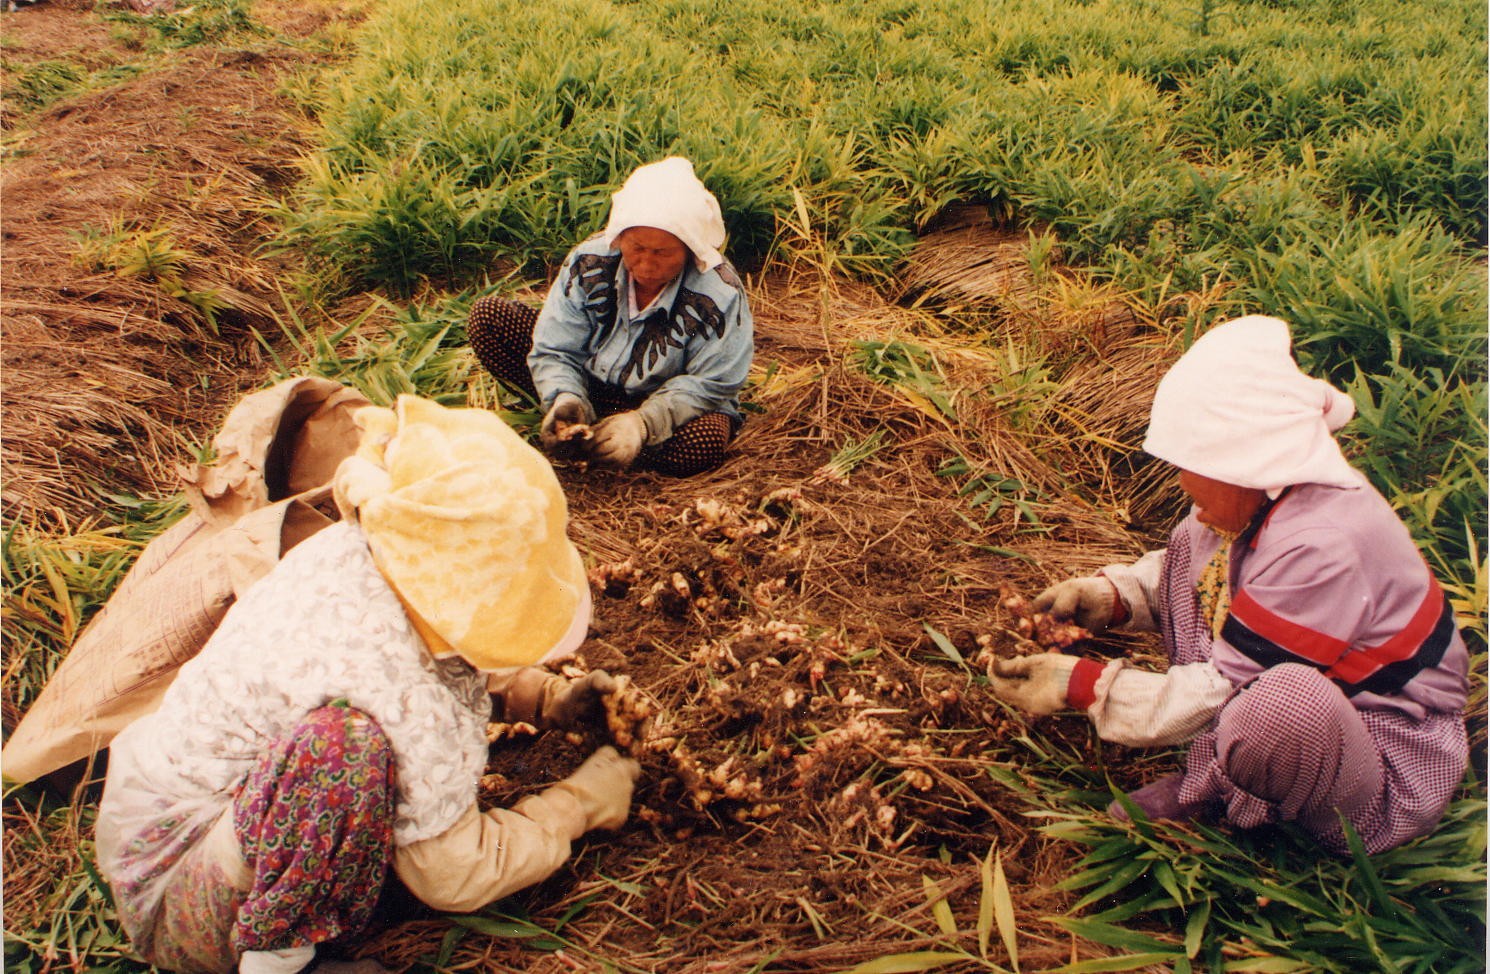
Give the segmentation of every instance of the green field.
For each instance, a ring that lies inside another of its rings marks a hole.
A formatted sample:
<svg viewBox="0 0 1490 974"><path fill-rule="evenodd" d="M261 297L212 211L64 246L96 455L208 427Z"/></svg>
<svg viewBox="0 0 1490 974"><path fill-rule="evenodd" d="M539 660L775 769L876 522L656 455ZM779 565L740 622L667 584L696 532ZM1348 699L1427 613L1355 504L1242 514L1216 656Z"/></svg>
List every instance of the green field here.
<svg viewBox="0 0 1490 974"><path fill-rule="evenodd" d="M1439 833L1379 857L1322 862L1296 834L1270 845L1216 831L1127 833L1059 803L1062 795L1101 792L1104 770L1036 731L1000 760L1028 767L1033 830L1068 847L1067 900L1055 925L1095 951L1058 970L1473 971L1484 968L1487 540L1487 7L1478 0L1396 3L1385 0L899 0L512 2L379 0L344 61L286 85L315 120L315 144L290 195L271 205L275 248L306 257L301 274L284 284L316 310L370 291L399 309L386 331L326 330L287 314L281 335L262 335L284 374L312 370L357 386L380 403L408 390L455 403L475 397L462 317L476 293L533 290L575 241L602 227L610 193L637 164L685 154L721 201L731 256L752 279L865 284L892 295L918 240L952 204L982 205L1001 227L1029 234L1029 260L1046 302L1060 289L1120 300L1163 348L1236 314L1269 313L1292 323L1301 365L1352 393L1359 415L1343 432L1348 453L1402 514L1449 593L1473 652L1471 724L1477 762ZM1105 351L1098 336L1056 348L989 311L927 307L925 329L856 342L841 366L899 391L941 426L941 480L991 517L999 507L1039 526L1051 489L1084 500L1131 497L1105 481L1135 446L1082 435L1082 424L1051 408ZM11 523L5 537L6 704L25 710L87 616L105 601L143 541L182 511L170 498L107 508L101 529L65 536ZM958 905L978 922L958 926L930 879L929 912L858 971L1016 970L1002 865L995 878L990 851ZM119 945L107 896L85 858L51 891L51 927L6 930L6 970L140 970ZM1071 438L1070 478L1035 489L980 468L976 430L958 421L991 396L1041 445ZM36 823L39 847L85 834L91 807L29 804L5 824ZM840 443L846 470L898 445L890 425ZM503 931L551 948L566 937L549 918L500 915ZM469 923L419 960L417 970L456 970ZM638 970L599 943L586 970ZM975 363L996 381L962 385L952 361ZM764 373L750 393L764 412L780 406ZM231 30L204 43L249 43ZM1134 531L1154 538L1162 523L1135 523ZM1089 478L1091 450L1108 457Z"/></svg>
<svg viewBox="0 0 1490 974"><path fill-rule="evenodd" d="M288 240L317 254L341 281L405 291L425 280L480 285L497 254L532 272L602 224L608 192L636 165L670 152L688 155L722 202L737 262L800 262L849 275L891 276L923 225L951 202L981 202L1015 223L1037 223L1057 238L1067 261L1122 289L1187 335L1228 313L1268 312L1292 323L1303 364L1351 388L1363 410L1352 430L1362 462L1436 553L1469 617L1483 616L1485 354L1485 11L1480 3L1351 5L1336 3L830 3L781 5L753 0L724 8L710 3L386 4L361 39L361 54L338 81L316 91L325 147L309 164L302 198L284 214ZM1201 320L1171 311L1170 298L1199 290L1224 292Z"/></svg>

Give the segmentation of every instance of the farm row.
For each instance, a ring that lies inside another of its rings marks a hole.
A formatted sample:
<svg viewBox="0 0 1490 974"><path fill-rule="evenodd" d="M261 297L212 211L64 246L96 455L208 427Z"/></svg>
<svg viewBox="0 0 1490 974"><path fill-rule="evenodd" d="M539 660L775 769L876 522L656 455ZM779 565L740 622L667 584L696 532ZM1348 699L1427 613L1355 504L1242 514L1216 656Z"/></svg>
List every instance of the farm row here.
<svg viewBox="0 0 1490 974"><path fill-rule="evenodd" d="M926 223L955 201L984 203L1003 220L1040 227L1063 258L1187 335L1229 313L1260 310L1292 322L1305 364L1352 390L1362 412L1351 430L1354 454L1433 550L1466 616L1483 616L1486 302L1483 254L1486 202L1485 10L1482 4L1098 2L778 4L766 0L524 4L479 0L430 5L390 0L363 32L360 53L338 83L306 95L323 120L323 149L309 161L300 197L282 211L288 238L344 282L406 292L426 280L477 286L516 268L534 277L603 219L609 190L635 165L673 152L689 156L723 204L734 258L748 268L774 262L887 279ZM1201 321L1175 296L1207 292Z"/></svg>

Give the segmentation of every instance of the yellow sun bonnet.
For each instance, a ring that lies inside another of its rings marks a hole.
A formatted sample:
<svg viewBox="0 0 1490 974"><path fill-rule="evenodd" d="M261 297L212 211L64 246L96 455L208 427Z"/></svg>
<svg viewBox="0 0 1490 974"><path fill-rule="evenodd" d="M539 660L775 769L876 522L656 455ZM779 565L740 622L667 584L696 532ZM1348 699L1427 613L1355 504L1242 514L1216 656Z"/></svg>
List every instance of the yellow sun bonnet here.
<svg viewBox="0 0 1490 974"><path fill-rule="evenodd" d="M343 462L336 475L335 494L344 516L358 519L379 570L398 594L416 628L437 657L456 654L483 671L525 665L572 653L583 639L589 619L589 590L581 558L567 535L567 503L550 464L494 414L480 409L446 408L433 401L406 395L391 410L371 406L355 416L364 434L357 454Z"/></svg>

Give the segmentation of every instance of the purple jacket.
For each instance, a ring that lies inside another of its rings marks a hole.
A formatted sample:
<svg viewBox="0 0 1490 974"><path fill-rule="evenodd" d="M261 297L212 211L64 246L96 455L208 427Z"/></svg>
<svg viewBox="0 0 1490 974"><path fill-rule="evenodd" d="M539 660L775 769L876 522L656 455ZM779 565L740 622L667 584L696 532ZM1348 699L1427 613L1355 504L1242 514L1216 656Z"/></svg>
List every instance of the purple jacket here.
<svg viewBox="0 0 1490 974"><path fill-rule="evenodd" d="M1366 485L1356 489L1307 484L1291 487L1272 502L1257 524L1233 544L1230 569L1231 605L1220 636L1208 650L1212 664L1235 686L1246 682L1263 670L1284 661L1316 667L1336 683L1359 710L1391 709L1420 719L1429 712L1458 713L1466 703L1468 654L1447 600L1400 518L1378 492ZM1191 515L1176 530L1170 548L1189 543L1191 578L1165 580L1165 593L1193 593L1199 573L1220 540ZM1165 626L1166 639L1183 639L1183 627ZM1171 646L1171 654L1188 659L1190 647Z"/></svg>

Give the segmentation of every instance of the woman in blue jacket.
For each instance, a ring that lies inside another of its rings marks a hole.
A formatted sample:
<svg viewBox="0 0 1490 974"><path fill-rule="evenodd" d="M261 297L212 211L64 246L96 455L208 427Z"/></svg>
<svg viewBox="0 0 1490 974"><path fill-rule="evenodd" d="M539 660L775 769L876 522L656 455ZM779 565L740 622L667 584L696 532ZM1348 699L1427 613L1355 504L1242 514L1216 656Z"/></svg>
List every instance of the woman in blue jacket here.
<svg viewBox="0 0 1490 974"><path fill-rule="evenodd" d="M622 470L635 463L683 477L718 466L741 421L738 398L753 357L753 321L743 284L720 252L726 235L718 202L697 177L689 160L673 157L636 169L614 197L607 227L568 253L540 311L490 295L474 305L467 328L471 346L484 367L501 381L536 398L544 414L539 439L549 453L572 455Z"/></svg>

